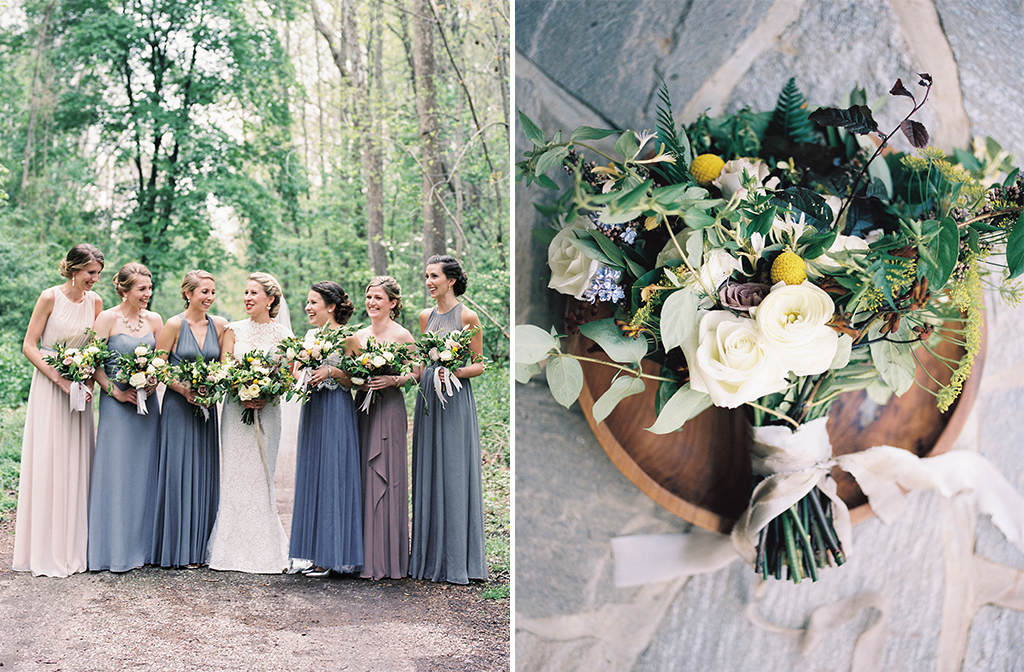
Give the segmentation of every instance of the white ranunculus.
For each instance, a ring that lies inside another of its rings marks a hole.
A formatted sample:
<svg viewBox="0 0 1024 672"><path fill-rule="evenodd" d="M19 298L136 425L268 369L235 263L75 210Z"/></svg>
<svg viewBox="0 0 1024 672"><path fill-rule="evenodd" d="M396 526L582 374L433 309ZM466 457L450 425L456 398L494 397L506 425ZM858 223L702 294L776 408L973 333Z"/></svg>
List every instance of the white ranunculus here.
<svg viewBox="0 0 1024 672"><path fill-rule="evenodd" d="M450 350L446 350L439 353L439 357L441 361L449 361L453 358L453 354Z"/></svg>
<svg viewBox="0 0 1024 672"><path fill-rule="evenodd" d="M136 389L145 387L147 380L147 376L145 372L137 372L129 378L129 385Z"/></svg>
<svg viewBox="0 0 1024 672"><path fill-rule="evenodd" d="M727 250L720 248L716 248L709 251L705 256L704 262L698 272L699 286L712 295L717 295L717 290L733 272L741 268L741 261L735 257Z"/></svg>
<svg viewBox="0 0 1024 672"><path fill-rule="evenodd" d="M382 354L382 355L388 362L392 362L394 359L394 354L390 352L386 351L385 350Z"/></svg>
<svg viewBox="0 0 1024 672"><path fill-rule="evenodd" d="M754 321L746 317L737 316L728 311L709 311L702 316L698 327L683 346L684 354L689 365L691 389L708 393L716 406L734 408L765 395L780 391L786 387L785 373L775 363L773 354L763 345Z"/></svg>
<svg viewBox="0 0 1024 672"><path fill-rule="evenodd" d="M578 299L582 299L599 267L598 261L588 258L571 243L572 238L571 233L574 229L591 229L595 226L587 219L579 218L571 225L560 230L551 242L548 251L548 264L551 271L551 276L548 286L564 294L571 295Z"/></svg>
<svg viewBox="0 0 1024 672"><path fill-rule="evenodd" d="M84 352L87 354L95 354L99 353L99 348L96 346L88 346L90 347L86 348Z"/></svg>
<svg viewBox="0 0 1024 672"><path fill-rule="evenodd" d="M724 198L729 199L737 192L742 199L746 196L747 190L743 188L743 176L744 170L762 184L767 187L773 187L778 184L778 178L773 178L766 183L764 181L770 173L770 169L763 161L756 159L739 158L726 162L720 174L712 183L720 189Z"/></svg>
<svg viewBox="0 0 1024 672"><path fill-rule="evenodd" d="M384 357L380 355L375 355L371 361L371 365L375 368L380 368L384 366L388 362Z"/></svg>
<svg viewBox="0 0 1024 672"><path fill-rule="evenodd" d="M783 369L801 376L819 374L827 370L835 355L838 343L838 333L826 325L833 316L835 308L832 300L826 292L809 281L796 285L776 284L772 290L752 312L762 339L768 344Z"/></svg>

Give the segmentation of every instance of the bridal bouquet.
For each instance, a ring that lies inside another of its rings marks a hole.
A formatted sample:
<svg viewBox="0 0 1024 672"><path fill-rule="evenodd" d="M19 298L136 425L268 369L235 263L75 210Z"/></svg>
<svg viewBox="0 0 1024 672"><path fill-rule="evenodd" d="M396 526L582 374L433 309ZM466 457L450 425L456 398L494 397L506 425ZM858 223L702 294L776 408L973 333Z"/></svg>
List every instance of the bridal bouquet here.
<svg viewBox="0 0 1024 672"><path fill-rule="evenodd" d="M610 154L592 142L618 132L585 127L550 139L522 113L521 126L533 146L517 165L517 181L558 189L547 173L554 167L569 174L569 186L548 211L560 226L534 232L549 245L550 287L582 301L614 305L615 317L583 324L577 328L601 347L619 370L610 387L593 405L594 420L601 423L622 399L644 391L644 377L658 380L656 434L674 431L711 405L745 409L753 427L752 467L758 483L731 536L736 551L764 577L817 578L817 569L845 560L841 540L849 534L849 515L828 472L836 464L854 475L881 517L883 496L911 486L905 450L892 455L881 448L833 459L824 425L831 404L842 392L864 389L880 404L915 385L916 357L946 339L964 347L960 359L939 358L948 369L948 382L935 381L935 401L943 412L955 401L980 345L982 278L993 276L1013 299L1015 278L1024 271L1024 181L995 141L976 142L972 152L958 150L950 155L928 146L928 130L912 117L928 99L932 77L920 74L919 99L897 79L889 94L908 101L911 111L889 134L880 132L863 90L853 90L847 108L811 108L791 78L771 112L744 110L717 119L703 116L677 129L666 89L660 91L657 132L621 132ZM546 363L546 376L555 400L567 406L578 397L584 380L578 358L560 351L559 334L523 324L516 333L516 378L524 383ZM888 144L900 132L917 152L896 152ZM659 376L647 376L639 366L643 358L661 365ZM604 166L584 157L584 150L603 158Z"/></svg>
<svg viewBox="0 0 1024 672"><path fill-rule="evenodd" d="M87 388L85 383L92 378L98 366L102 365L107 356L106 343L98 337L91 328L86 330L87 343L79 348L72 348L60 343L53 344L54 354L42 357L46 363L54 367L58 374L72 382L69 398L69 403L71 411L85 411Z"/></svg>
<svg viewBox="0 0 1024 672"><path fill-rule="evenodd" d="M146 404L147 394L145 387L153 387L159 382L165 383L169 380L172 369L167 363L168 352L160 350L154 350L150 345L140 344L133 352L119 355L114 362L114 381L127 384L136 389L137 409L137 414L148 415L148 408Z"/></svg>
<svg viewBox="0 0 1024 672"><path fill-rule="evenodd" d="M199 408L203 412L204 420L209 420L209 409L223 398L227 391L226 380L229 373L229 367L216 359L206 360L201 356L194 359L185 359L172 368L168 378L176 380L185 385L193 392L193 398Z"/></svg>
<svg viewBox="0 0 1024 672"><path fill-rule="evenodd" d="M297 365L298 370L295 383L289 392L289 399L296 395L304 403L309 401L312 391L309 386L311 372L326 364L328 356L336 352L342 352L347 338L359 327L351 327L346 325L337 330L324 326L309 332L302 338L293 336L283 339L278 347L278 353L288 365ZM326 382L319 385L324 386Z"/></svg>
<svg viewBox="0 0 1024 672"><path fill-rule="evenodd" d="M377 341L373 336L369 336L362 352L350 357L345 357L342 361L341 368L348 373L354 386L359 386L365 384L368 378L387 375L401 376L411 373L411 365L409 361L409 352L406 344L387 341ZM369 412L370 405L376 394L371 389L360 407L361 411Z"/></svg>
<svg viewBox="0 0 1024 672"><path fill-rule="evenodd" d="M278 357L255 350L245 354L242 358L229 360L225 380L228 395L240 402L261 400L269 403L275 401L287 391L294 381L286 365ZM257 410L250 408L243 408L241 420L249 426L255 422Z"/></svg>
<svg viewBox="0 0 1024 672"><path fill-rule="evenodd" d="M424 369L435 366L433 376L435 393L443 408L446 403L444 395L453 396L456 390L461 390L462 384L449 367L453 364L456 369L468 363L484 362L484 358L473 351L470 346L473 338L480 330L478 326L466 325L462 330L454 331L443 334L435 332L424 332L416 342L418 361Z"/></svg>

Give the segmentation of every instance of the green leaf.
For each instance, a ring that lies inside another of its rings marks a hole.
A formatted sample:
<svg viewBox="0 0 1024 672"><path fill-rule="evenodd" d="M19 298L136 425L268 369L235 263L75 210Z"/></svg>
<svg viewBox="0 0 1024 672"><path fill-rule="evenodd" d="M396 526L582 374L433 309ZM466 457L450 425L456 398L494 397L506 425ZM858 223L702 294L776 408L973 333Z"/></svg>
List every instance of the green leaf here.
<svg viewBox="0 0 1024 672"><path fill-rule="evenodd" d="M1006 251L1006 257L1009 275L1010 279L1015 278L1024 273L1024 212L1018 218L1007 238Z"/></svg>
<svg viewBox="0 0 1024 672"><path fill-rule="evenodd" d="M519 112L520 124L526 136L534 145L541 146L545 145L546 141L544 133L527 115L520 110Z"/></svg>
<svg viewBox="0 0 1024 672"><path fill-rule="evenodd" d="M522 384L528 383L534 375L541 373L541 366L537 363L523 364L517 363L514 364L514 372L515 380Z"/></svg>
<svg viewBox="0 0 1024 672"><path fill-rule="evenodd" d="M614 134L619 131L612 130L600 129L585 126L581 126L574 130L570 137L570 142L578 142L588 140L600 139Z"/></svg>
<svg viewBox="0 0 1024 672"><path fill-rule="evenodd" d="M614 380L609 388L594 404L592 411L594 421L599 423L606 419L618 403L624 398L644 392L646 386L642 378L626 375L620 375Z"/></svg>
<svg viewBox="0 0 1024 672"><path fill-rule="evenodd" d="M647 431L657 434L664 434L679 429L689 420L698 415L712 405L711 397L703 392L698 392L691 389L689 383L686 383L672 396L662 409L656 421Z"/></svg>
<svg viewBox="0 0 1024 672"><path fill-rule="evenodd" d="M551 392L556 401L568 409L578 398L583 386L583 377L582 368L578 360L568 356L560 355L549 361L546 372L547 381Z"/></svg>
<svg viewBox="0 0 1024 672"><path fill-rule="evenodd" d="M544 330L533 325L525 324L515 326L514 332L515 344L515 363L524 365L537 363L547 359L552 350L557 350L557 341L553 336Z"/></svg>
<svg viewBox="0 0 1024 672"><path fill-rule="evenodd" d="M905 319L897 331L887 336L894 341L884 340L871 343L870 348L872 360L882 379L894 392L898 397L908 390L914 383L916 366L912 351L914 343L892 342L895 341L907 341L913 338Z"/></svg>
<svg viewBox="0 0 1024 672"><path fill-rule="evenodd" d="M596 342L612 360L621 363L638 365L647 353L648 347L647 340L641 335L634 339L628 336L614 323L614 319L608 318L589 322L580 326L581 333Z"/></svg>
<svg viewBox="0 0 1024 672"><path fill-rule="evenodd" d="M619 154L627 159L633 159L639 148L635 134L632 131L628 130L621 134L614 145L614 150Z"/></svg>
<svg viewBox="0 0 1024 672"><path fill-rule="evenodd" d="M648 180L634 188L620 198L610 204L611 208L615 211L629 210L634 208L641 199L646 195L652 184L652 180Z"/></svg>
<svg viewBox="0 0 1024 672"><path fill-rule="evenodd" d="M558 189L558 185L549 177L543 174L539 174L535 176L535 181L544 188L551 189Z"/></svg>
<svg viewBox="0 0 1024 672"><path fill-rule="evenodd" d="M714 216L709 215L697 207L692 207L686 211L683 217L688 227L695 229L702 229L714 225L716 220Z"/></svg>
<svg viewBox="0 0 1024 672"><path fill-rule="evenodd" d="M939 224L939 231L934 243L934 262L936 266L934 273L928 278L933 290L937 290L943 287L952 273L958 260L960 235L959 229L953 219L947 216Z"/></svg>
<svg viewBox="0 0 1024 672"><path fill-rule="evenodd" d="M666 352L684 343L697 325L698 309L700 298L698 293L688 288L684 288L673 292L664 302L661 313L660 331L664 349Z"/></svg>
<svg viewBox="0 0 1024 672"><path fill-rule="evenodd" d="M621 249L603 233L597 230L585 230L587 231L576 230L576 236L582 238L584 233L597 243L605 257L613 263L615 268L622 269L626 266L623 253Z"/></svg>
<svg viewBox="0 0 1024 672"><path fill-rule="evenodd" d="M614 261L606 256L596 241L590 236L588 231L580 230L575 230L570 238L570 243L587 257L617 270L623 270L623 264L619 261Z"/></svg>
<svg viewBox="0 0 1024 672"><path fill-rule="evenodd" d="M551 242L558 233L556 229L549 227L532 228L532 233L534 237L546 246L550 246Z"/></svg>
<svg viewBox="0 0 1024 672"><path fill-rule="evenodd" d="M562 162L568 155L569 151L568 147L562 146L552 149L542 154L537 160L535 166L535 172L538 176L544 174L553 167L560 166Z"/></svg>

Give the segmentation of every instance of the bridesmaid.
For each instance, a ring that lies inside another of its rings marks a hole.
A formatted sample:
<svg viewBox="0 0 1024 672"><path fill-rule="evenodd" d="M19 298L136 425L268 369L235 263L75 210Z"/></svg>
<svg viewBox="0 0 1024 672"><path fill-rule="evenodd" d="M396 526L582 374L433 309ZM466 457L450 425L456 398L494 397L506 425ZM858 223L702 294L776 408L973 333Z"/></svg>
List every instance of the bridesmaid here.
<svg viewBox="0 0 1024 672"><path fill-rule="evenodd" d="M91 571L106 570L121 573L152 562L155 501L152 495L157 478L160 414L154 386L147 390L146 407L149 413L141 416L137 411L137 391L126 384L112 381L116 356L132 353L140 344L155 348L163 325L162 316L146 309L154 291L151 272L141 263L129 263L121 268L112 282L122 303L99 314L94 327L98 337L106 339L110 358L106 367L96 372L95 379L110 395L102 395L99 402L99 420L89 496L88 566Z"/></svg>
<svg viewBox="0 0 1024 672"><path fill-rule="evenodd" d="M332 571L342 574L358 572L363 568L363 542L359 460L359 439L355 407L349 389L350 379L339 367L342 353L339 349L327 357L326 364L312 372L309 384L314 390L310 399L302 408L298 433L295 493L289 552L294 567L312 563L311 576L326 576ZM313 285L308 294L305 310L314 328L338 329L348 321L353 312L353 304L341 286L331 281L324 281ZM345 354L352 354L353 338L345 342Z"/></svg>
<svg viewBox="0 0 1024 672"><path fill-rule="evenodd" d="M454 375L463 380L462 387L442 408L433 389L433 367L425 368L420 377L421 394L417 396L414 418L412 458L412 500L413 520L410 574L414 578L462 584L487 578L482 496L481 455L476 407L469 379L483 373L483 364L478 362L454 370ZM465 292L467 278L458 261L448 255L434 255L427 260L424 283L437 306L420 312L420 331L446 333L481 324L477 315L456 299ZM472 340L471 349L478 354L482 354L482 337L479 331Z"/></svg>
<svg viewBox="0 0 1024 672"><path fill-rule="evenodd" d="M407 454L407 435L408 421L404 398L399 388L407 382L407 376L379 376L370 379L362 396L376 390L379 397L371 405L368 414L358 413L361 445L361 474L363 498L364 568L361 578L402 578L408 574L409 540ZM402 305L400 285L391 276L377 276L366 287L365 307L372 324L355 334L360 350L364 348L370 335L376 340L412 344L414 339L410 332L397 322Z"/></svg>
<svg viewBox="0 0 1024 672"><path fill-rule="evenodd" d="M173 380L168 386L163 401L154 523L153 563L165 567L197 567L205 561L208 541L217 512L219 492L218 422L216 408L209 409L208 418L196 403L193 391L179 382ZM207 314L216 297L215 278L205 270L192 270L185 275L181 284L181 296L185 303L185 311L169 319L158 340L157 347L170 353L169 361L173 366L187 359L219 360L220 344L227 321L221 317Z"/></svg>
<svg viewBox="0 0 1024 672"><path fill-rule="evenodd" d="M28 401L23 439L13 565L14 571L31 571L33 575L64 577L87 569L87 515L89 474L94 448L94 429L90 385L85 412L69 411L70 381L60 376L43 358L58 341L72 347L86 343L85 331L93 325L102 308L102 300L91 289L98 279L104 266L104 256L97 248L85 243L72 247L58 267L66 282L42 291L34 307L23 343L23 352L35 367Z"/></svg>

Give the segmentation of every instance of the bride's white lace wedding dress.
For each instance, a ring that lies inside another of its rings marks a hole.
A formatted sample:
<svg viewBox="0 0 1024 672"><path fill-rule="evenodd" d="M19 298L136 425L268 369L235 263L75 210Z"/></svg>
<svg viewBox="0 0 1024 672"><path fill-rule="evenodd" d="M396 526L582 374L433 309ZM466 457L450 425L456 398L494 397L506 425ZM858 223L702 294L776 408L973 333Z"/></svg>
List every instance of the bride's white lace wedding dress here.
<svg viewBox="0 0 1024 672"><path fill-rule="evenodd" d="M274 476L281 432L281 407L276 403L261 409L253 426L241 422L242 406L236 401L225 401L221 417L221 471L219 508L209 543L208 562L210 569L260 573L280 573L288 567L288 540L277 512ZM244 320L227 325L235 334L233 356L239 358L253 350L273 352L280 340L292 334L287 327L274 322L264 324Z"/></svg>

